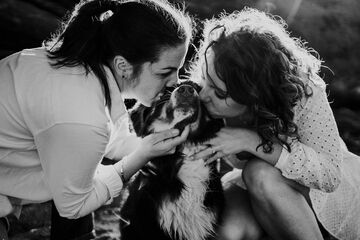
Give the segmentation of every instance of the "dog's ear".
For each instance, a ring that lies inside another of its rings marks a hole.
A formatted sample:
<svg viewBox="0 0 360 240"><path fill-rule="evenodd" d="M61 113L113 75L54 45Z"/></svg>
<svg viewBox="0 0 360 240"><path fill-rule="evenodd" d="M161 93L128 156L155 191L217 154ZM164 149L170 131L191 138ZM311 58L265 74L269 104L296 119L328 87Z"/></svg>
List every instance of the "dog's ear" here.
<svg viewBox="0 0 360 240"><path fill-rule="evenodd" d="M136 135L140 137L143 137L145 129L145 121L147 114L150 110L151 109L141 104L136 104L129 110L130 120L131 120L130 125L130 130L131 130L135 131Z"/></svg>

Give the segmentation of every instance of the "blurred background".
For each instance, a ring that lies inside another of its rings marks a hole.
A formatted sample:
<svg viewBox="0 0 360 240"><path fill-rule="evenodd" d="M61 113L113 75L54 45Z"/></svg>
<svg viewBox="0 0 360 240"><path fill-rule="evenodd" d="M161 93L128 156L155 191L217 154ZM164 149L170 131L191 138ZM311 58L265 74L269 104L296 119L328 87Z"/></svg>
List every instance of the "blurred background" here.
<svg viewBox="0 0 360 240"><path fill-rule="evenodd" d="M322 69L321 75L328 85L328 97L335 115L340 134L351 151L360 155L360 26L360 1L356 0L221 0L185 0L185 5L188 11L199 20L213 17L224 11L229 12L242 9L245 5L281 16L288 23L288 29L294 37L299 37L307 42L307 46L313 48L318 52L326 67ZM46 39L56 30L65 14L74 7L78 0L0 0L0 59L21 49L41 46L42 41ZM33 211L24 212L23 225L19 225L13 229L13 239L48 239L48 223L46 219L41 223L34 218ZM117 224L116 211L110 206L96 212L97 226L97 232L103 234L101 239L113 239L118 234L111 224ZM46 216L48 210L45 206L42 210ZM184 2L180 0L170 0L180 4ZM197 35L194 44L196 45L199 39ZM194 52L192 48L188 57ZM197 27L201 29L201 24Z"/></svg>

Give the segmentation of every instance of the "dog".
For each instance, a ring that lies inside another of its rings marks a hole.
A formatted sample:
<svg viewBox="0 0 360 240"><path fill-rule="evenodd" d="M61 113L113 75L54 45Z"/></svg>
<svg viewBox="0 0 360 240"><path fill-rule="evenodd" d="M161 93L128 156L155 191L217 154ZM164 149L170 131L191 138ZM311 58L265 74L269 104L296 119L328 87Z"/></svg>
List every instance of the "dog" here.
<svg viewBox="0 0 360 240"><path fill-rule="evenodd" d="M211 118L205 107L201 102L198 94L200 86L190 81L185 81L153 103L151 107L137 106L130 110L130 117L133 129L140 138L152 133L174 128L181 132L189 124L190 132L186 141L176 148L175 152L169 155L154 158L135 175L127 185L128 196L121 207L120 214L121 218L120 227L121 239L128 240L152 239L161 240L204 240L215 239L217 227L220 223L224 204L224 197L219 173L216 168L216 163L206 165L203 159L192 160L189 156L201 148L203 142L212 138L223 125L223 121Z"/></svg>

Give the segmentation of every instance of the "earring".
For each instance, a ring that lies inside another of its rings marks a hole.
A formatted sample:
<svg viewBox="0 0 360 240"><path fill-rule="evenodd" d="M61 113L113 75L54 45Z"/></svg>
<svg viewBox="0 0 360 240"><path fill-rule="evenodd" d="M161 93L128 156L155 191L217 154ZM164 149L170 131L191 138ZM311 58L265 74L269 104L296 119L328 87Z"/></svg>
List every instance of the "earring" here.
<svg viewBox="0 0 360 240"><path fill-rule="evenodd" d="M124 81L127 77L127 73L125 69L124 71L123 69L122 74L121 76Z"/></svg>

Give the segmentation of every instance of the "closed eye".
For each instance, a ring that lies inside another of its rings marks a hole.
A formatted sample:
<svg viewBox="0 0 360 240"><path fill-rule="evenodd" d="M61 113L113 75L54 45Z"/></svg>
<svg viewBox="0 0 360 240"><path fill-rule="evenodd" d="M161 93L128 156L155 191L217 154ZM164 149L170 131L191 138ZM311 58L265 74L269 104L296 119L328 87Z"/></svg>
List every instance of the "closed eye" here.
<svg viewBox="0 0 360 240"><path fill-rule="evenodd" d="M167 72L158 74L162 79L166 78L172 74L173 72L174 71L171 71Z"/></svg>
<svg viewBox="0 0 360 240"><path fill-rule="evenodd" d="M209 87L214 90L214 93L217 98L222 99L226 99L228 97L228 93L211 84L209 84Z"/></svg>
<svg viewBox="0 0 360 240"><path fill-rule="evenodd" d="M204 76L204 72L202 71L201 77L202 83L206 83L209 84L209 87L214 90L215 96L220 99L222 100L227 98L228 97L228 93L217 87L212 83L213 81L205 78ZM210 76L208 77L211 79Z"/></svg>
<svg viewBox="0 0 360 240"><path fill-rule="evenodd" d="M226 99L227 97L227 93L213 87L212 87L214 90L214 92L217 98L218 97L220 99Z"/></svg>

